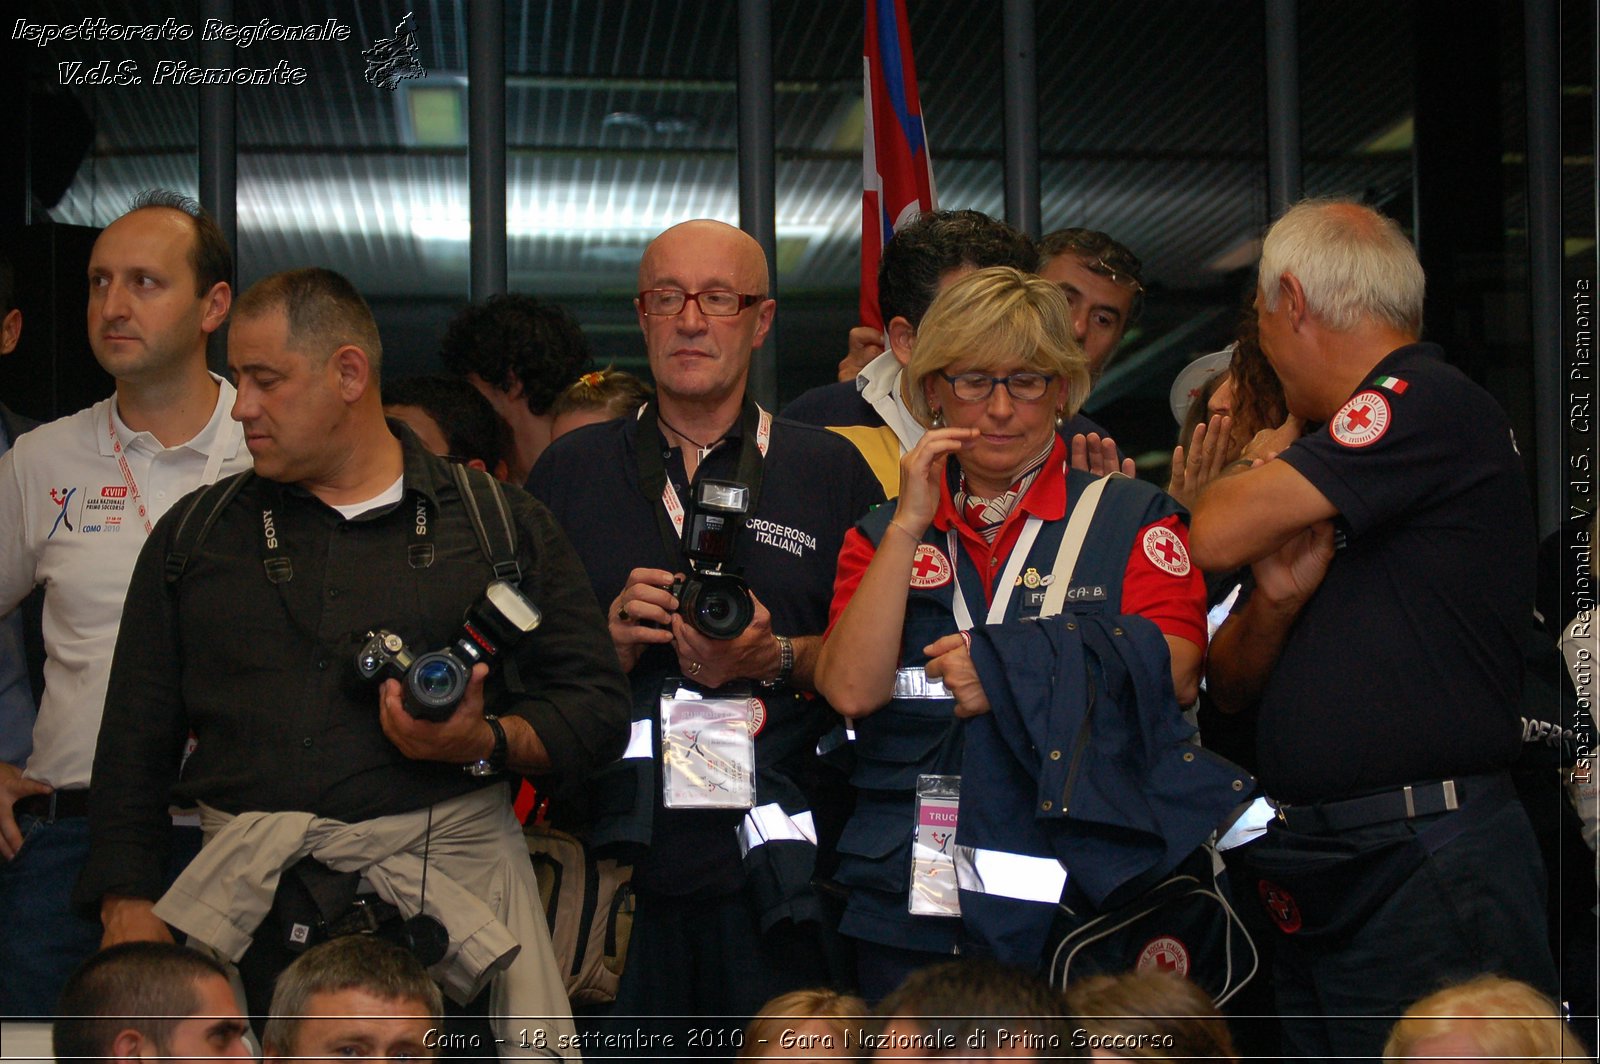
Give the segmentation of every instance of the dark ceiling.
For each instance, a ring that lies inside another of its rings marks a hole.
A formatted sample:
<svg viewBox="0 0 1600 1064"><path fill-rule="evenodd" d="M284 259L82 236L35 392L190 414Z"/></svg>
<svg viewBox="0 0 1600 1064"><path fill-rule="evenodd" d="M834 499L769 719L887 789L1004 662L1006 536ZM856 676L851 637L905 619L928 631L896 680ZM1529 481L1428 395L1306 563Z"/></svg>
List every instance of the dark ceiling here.
<svg viewBox="0 0 1600 1064"><path fill-rule="evenodd" d="M1101 404L1136 388L1155 396L1181 361L1224 335L1267 217L1263 3L1258 0L1036 0L1042 213L1045 230L1079 224L1110 231L1143 257L1153 298L1121 374L1094 397ZM259 42L235 52L237 64L268 69L281 60L306 70L305 84L237 89L239 280L314 262L347 273L374 302L385 328L428 358L443 319L467 294L468 181L464 132L466 0L235 0L234 23L295 25L335 19L352 30L347 42ZM736 145L737 0L508 0L506 9L509 267L511 287L568 301L606 359L638 357L627 301L643 243L671 222L703 215L738 222ZM857 0L772 0L776 94L778 281L785 305L781 388L788 394L829 374L854 308L859 244L862 4ZM1508 243L1523 226L1522 113L1521 5L1511 1L1449 5L1433 0L1306 0L1298 5L1305 193L1359 195L1408 219L1412 208L1415 56L1432 17L1491 20L1496 37L1500 111L1481 120L1506 146ZM41 94L67 94L86 112L94 136L64 196L48 212L57 221L101 226L121 212L133 191L155 185L197 190L198 88L150 84L158 60L200 61L198 41L161 43L63 42L23 49L37 116ZM907 0L940 205L1003 214L1001 4L968 0ZM203 23L198 0L93 0L26 5L40 23L100 16L112 24ZM390 91L366 83L361 50L391 31L411 11L427 76ZM1592 253L1592 154L1569 172L1569 248ZM59 63L137 62L145 85L61 87ZM1592 38L1586 24L1563 43L1587 115Z"/></svg>

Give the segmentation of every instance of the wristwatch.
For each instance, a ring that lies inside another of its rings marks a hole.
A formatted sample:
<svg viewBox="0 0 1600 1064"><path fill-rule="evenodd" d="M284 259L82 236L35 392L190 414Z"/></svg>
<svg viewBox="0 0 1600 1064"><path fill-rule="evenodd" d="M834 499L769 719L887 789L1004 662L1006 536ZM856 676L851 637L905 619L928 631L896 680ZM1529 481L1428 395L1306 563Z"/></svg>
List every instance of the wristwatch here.
<svg viewBox="0 0 1600 1064"><path fill-rule="evenodd" d="M774 635L779 647L780 661L778 673L773 679L761 682L763 687L772 688L781 687L788 683L792 674L795 660L792 640L788 636Z"/></svg>
<svg viewBox="0 0 1600 1064"><path fill-rule="evenodd" d="M463 765L463 770L474 777L486 777L504 772L508 754L508 743L506 733L497 716L485 714L484 721L490 725L494 738L494 744L489 757Z"/></svg>

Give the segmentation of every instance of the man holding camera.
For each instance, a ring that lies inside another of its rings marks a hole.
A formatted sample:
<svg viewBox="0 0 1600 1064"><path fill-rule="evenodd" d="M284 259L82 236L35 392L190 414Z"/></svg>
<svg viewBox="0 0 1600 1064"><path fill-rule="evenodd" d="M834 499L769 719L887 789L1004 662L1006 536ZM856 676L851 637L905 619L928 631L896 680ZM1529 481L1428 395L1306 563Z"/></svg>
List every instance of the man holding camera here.
<svg viewBox="0 0 1600 1064"><path fill-rule="evenodd" d="M699 219L670 228L651 243L641 260L636 307L658 395L639 415L576 430L552 443L529 479L530 490L548 505L579 550L598 600L607 604L611 643L634 688L634 736L624 757L597 777L588 841L597 851L633 860L637 909L616 1012L747 1017L778 992L827 980L819 938L820 906L811 886L819 829L804 786L815 772L813 747L832 716L809 693L842 535L883 493L866 463L844 439L822 429L774 419L746 395L752 351L765 341L774 315L765 256L755 239L721 222ZM699 765L710 729L679 731L672 708L703 697L709 705L748 706L745 730L755 736L748 766L727 746ZM697 781L718 795L702 804L672 799ZM754 797L721 801L728 789L748 793L752 775Z"/></svg>
<svg viewBox="0 0 1600 1064"><path fill-rule="evenodd" d="M529 497L430 455L409 430L384 420L378 388L380 342L369 309L349 282L329 270L307 269L267 277L236 302L228 358L239 387L234 412L257 469L181 501L156 528L134 571L112 670L90 804L91 852L75 901L101 913L106 943L169 937L168 923L238 959L255 1014L263 1014L273 975L297 951L351 925L390 925L421 954L431 931L445 933L426 961L461 1005L486 987L503 1052L516 1055L520 1028L545 1026L550 1045L573 1030L519 827L511 811L505 773L577 777L616 756L624 741L625 688L576 558L546 511ZM207 846L158 905L162 825L172 792L201 804ZM287 908L294 883L318 901L314 911ZM445 697L425 680L453 672L462 682ZM503 1017L521 1016L508 1035ZM343 889L349 905L329 904Z"/></svg>

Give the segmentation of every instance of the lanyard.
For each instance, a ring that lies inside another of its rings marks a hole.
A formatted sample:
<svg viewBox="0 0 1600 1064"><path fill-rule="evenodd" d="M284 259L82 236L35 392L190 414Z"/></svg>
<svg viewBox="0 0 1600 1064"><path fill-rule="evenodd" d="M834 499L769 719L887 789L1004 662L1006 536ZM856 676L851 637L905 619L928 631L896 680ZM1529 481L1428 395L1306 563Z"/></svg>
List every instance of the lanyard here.
<svg viewBox="0 0 1600 1064"><path fill-rule="evenodd" d="M684 507L676 489L667 475L664 461L656 441L659 431L655 403L641 406L636 445L641 487L652 504L668 557L675 558L681 553ZM762 477L762 461L770 447L771 415L752 400L747 398L742 413L742 433L736 479L750 489L749 514L754 514L758 503ZM697 468L694 482L698 481L706 466L704 457ZM658 496L661 507L653 506Z"/></svg>
<svg viewBox="0 0 1600 1064"><path fill-rule="evenodd" d="M140 490L115 430L113 411L115 399L108 404L108 434L123 480L136 506L147 536L153 532L153 526ZM220 471L225 452L231 443L232 431L225 425L207 458L201 485L214 483ZM230 420L228 426L238 426Z"/></svg>
<svg viewBox="0 0 1600 1064"><path fill-rule="evenodd" d="M1011 552L994 593L986 618L986 624L998 624L1003 621L1016 585L1021 568L1032 548L1043 525L1042 519L1035 515L1029 515L1018 539ZM954 581L952 610L959 629L966 631L975 627L960 581L960 557L957 552L962 549L956 528L952 527L947 533L947 543Z"/></svg>

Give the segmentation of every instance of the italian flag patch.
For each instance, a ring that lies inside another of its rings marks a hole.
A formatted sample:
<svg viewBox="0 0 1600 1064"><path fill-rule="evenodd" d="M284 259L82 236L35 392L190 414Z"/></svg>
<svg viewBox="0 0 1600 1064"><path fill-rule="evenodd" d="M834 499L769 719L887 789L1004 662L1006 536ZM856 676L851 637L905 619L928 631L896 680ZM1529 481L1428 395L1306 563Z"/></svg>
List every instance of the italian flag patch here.
<svg viewBox="0 0 1600 1064"><path fill-rule="evenodd" d="M1379 376L1371 382L1376 386L1385 388L1396 394L1402 394L1407 390L1408 384L1401 379L1390 376Z"/></svg>

